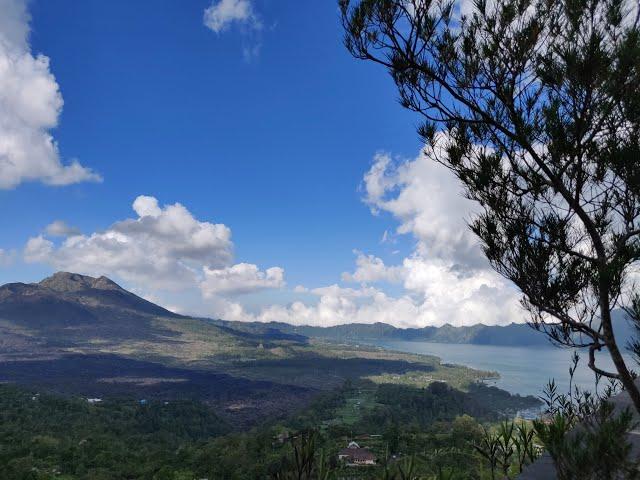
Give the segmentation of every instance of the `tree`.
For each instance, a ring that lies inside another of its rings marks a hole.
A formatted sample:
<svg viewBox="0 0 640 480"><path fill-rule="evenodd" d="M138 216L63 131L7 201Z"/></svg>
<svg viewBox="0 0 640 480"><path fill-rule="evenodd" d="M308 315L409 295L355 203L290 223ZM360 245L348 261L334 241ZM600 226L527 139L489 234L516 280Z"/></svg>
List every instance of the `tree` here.
<svg viewBox="0 0 640 480"><path fill-rule="evenodd" d="M480 212L469 225L478 238L492 267L520 289L533 326L547 334L554 344L587 349L590 368L598 375L621 381L640 412L640 393L615 337L612 322L612 310L632 306L632 270L640 257L640 21L636 4L622 0L476 0L466 16L452 2L441 0L340 0L346 47L355 57L385 65L397 86L401 104L424 117L419 132L433 158L450 169L460 180L469 199L476 201ZM615 371L606 371L596 366L596 352L606 349L614 362Z"/></svg>
<svg viewBox="0 0 640 480"><path fill-rule="evenodd" d="M619 412L615 412L614 405L609 400L617 390L611 385L595 395L581 390L577 387L566 394L558 394L555 382L550 382L545 389L543 399L546 404L547 420L534 420L534 427L537 437L544 445L554 462L558 480L573 479L597 480L625 478L629 480L637 478L640 474L638 467L639 460L632 455L632 446L628 435L638 424L628 407ZM574 365L578 362L575 358Z"/></svg>
<svg viewBox="0 0 640 480"><path fill-rule="evenodd" d="M300 434L298 439L292 440L292 454L286 458L284 464L272 477L276 480L328 480L331 476L333 472L328 463L327 457L324 449L317 450L317 442L318 438L315 432Z"/></svg>

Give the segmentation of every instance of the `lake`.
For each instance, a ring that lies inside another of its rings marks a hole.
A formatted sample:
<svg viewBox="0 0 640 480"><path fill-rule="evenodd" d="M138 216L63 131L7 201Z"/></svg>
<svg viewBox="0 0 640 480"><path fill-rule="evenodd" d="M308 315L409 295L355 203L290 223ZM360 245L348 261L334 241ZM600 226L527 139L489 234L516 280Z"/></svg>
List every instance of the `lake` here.
<svg viewBox="0 0 640 480"><path fill-rule="evenodd" d="M550 347L519 347L464 344L449 344L409 341L380 341L375 344L388 349L410 353L429 354L439 356L444 363L451 363L463 365L483 370L497 371L500 375L499 380L486 382L495 385L512 393L539 396L550 378L554 378L561 394L566 392L570 383L568 370L571 363L572 350ZM595 385L594 374L587 366L587 351L583 352L573 383L583 388L593 390ZM608 371L613 371L613 365L607 353L602 352L596 359L596 365ZM635 364L629 357L627 365L631 368L636 368Z"/></svg>

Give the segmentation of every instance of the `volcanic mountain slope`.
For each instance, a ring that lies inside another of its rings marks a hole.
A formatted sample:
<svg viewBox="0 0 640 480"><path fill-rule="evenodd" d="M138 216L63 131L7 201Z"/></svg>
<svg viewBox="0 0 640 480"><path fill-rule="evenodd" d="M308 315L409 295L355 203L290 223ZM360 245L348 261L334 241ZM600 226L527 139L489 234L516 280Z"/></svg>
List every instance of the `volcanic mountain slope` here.
<svg viewBox="0 0 640 480"><path fill-rule="evenodd" d="M210 320L183 316L156 305L124 289L105 276L97 278L66 272L59 272L36 284L12 283L0 286L0 357L10 354L29 357L71 352L94 353L114 353L149 359L171 359L187 362L208 357L230 355L254 357L256 348L261 346L267 349L275 342L282 344L306 344L306 337L292 333L270 332L245 332L214 324ZM261 351L262 355L268 356L268 350Z"/></svg>
<svg viewBox="0 0 640 480"><path fill-rule="evenodd" d="M30 284L18 283L7 284L0 287L0 319L5 329L12 329L14 334L28 333L32 336L45 338L49 343L73 344L79 341L95 338L110 340L118 340L136 338L145 338L160 333L151 321L158 317L174 319L183 317L147 301L124 289L106 277L95 278L67 272L60 272L37 283Z"/></svg>
<svg viewBox="0 0 640 480"><path fill-rule="evenodd" d="M13 283L0 287L0 362L59 358L69 355L113 355L134 360L154 362L172 367L202 369L228 373L246 378L322 388L338 385L347 377L405 372L409 370L430 371L440 368L438 358L349 347L314 340L295 332L284 330L280 324L266 324L260 328L235 322L231 324L204 318L195 318L178 315L128 292L106 277L95 278L71 273L60 272L38 283L31 284ZM461 369L459 378L472 379L478 373Z"/></svg>
<svg viewBox="0 0 640 480"><path fill-rule="evenodd" d="M16 383L39 390L90 397L131 395L137 398L156 398L163 399L192 397L211 403L217 410L226 412L237 422L248 425L266 415L278 416L301 406L320 392L340 387L347 380L418 382L447 381L451 386L463 388L478 380L495 374L459 366L443 365L437 357L388 351L375 347L352 346L310 338L280 324L247 325L178 315L128 292L106 277L96 278L60 272L36 284L12 283L0 287L0 382Z"/></svg>
<svg viewBox="0 0 640 480"><path fill-rule="evenodd" d="M98 278L60 271L36 284L12 283L0 287L0 383L14 383L39 390L90 397L132 396L139 398L196 398L209 403L220 412L228 412L236 424L249 424L264 415L279 415L308 401L315 393L310 388L278 384L262 378L250 379L226 374L229 364L243 359L280 358L270 350L294 345L306 345L306 337L277 332L263 335L235 331L227 327L214 325L210 320L182 316L147 301L121 287L106 277Z"/></svg>

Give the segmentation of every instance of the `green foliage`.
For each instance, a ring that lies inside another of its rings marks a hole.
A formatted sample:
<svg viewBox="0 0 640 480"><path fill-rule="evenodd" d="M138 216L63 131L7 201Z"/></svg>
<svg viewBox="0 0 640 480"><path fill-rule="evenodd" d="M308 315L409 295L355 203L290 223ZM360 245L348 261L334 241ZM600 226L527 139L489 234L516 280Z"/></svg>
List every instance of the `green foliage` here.
<svg viewBox="0 0 640 480"><path fill-rule="evenodd" d="M384 386L361 381L345 383L342 388L320 395L317 400L279 425L268 424L245 432L229 432L229 426L205 405L197 401L149 402L143 405L135 399L106 399L93 405L82 399L34 393L0 384L0 472L3 480L97 480L167 480L207 478L223 478L227 480L285 479L326 480L345 477L376 479L385 473L395 480L411 478L463 479L475 474L482 468L481 460L470 444L481 436L481 426L469 414L470 394L442 385L433 385L423 389L392 385ZM337 453L355 435L376 455L382 466L353 469L337 463ZM344 405L365 392L369 401L346 427L342 422ZM494 413L487 411L487 419L494 419ZM420 423L410 418L421 416Z"/></svg>
<svg viewBox="0 0 640 480"><path fill-rule="evenodd" d="M478 204L480 212L470 224L493 268L519 288L533 325L557 344L589 349L589 367L597 374L620 380L640 413L640 392L613 333L612 310L631 306L628 275L640 259L640 57L640 15L634 14L631 3L618 0L478 0L461 16L450 0L340 0L346 47L354 57L378 63L386 68L397 86L401 105L421 115L425 123L419 128L428 155L451 170L461 182L467 197ZM607 350L616 368L605 372L596 365L595 351Z"/></svg>
<svg viewBox="0 0 640 480"><path fill-rule="evenodd" d="M627 438L627 434L634 426L633 414L627 409L618 415L614 414L613 404L604 401L593 416L588 418L578 425L572 424L565 415L555 414L548 423L541 421L535 421L536 433L545 446L554 461L559 480L567 480L578 478L589 480L612 480L618 478L632 479L638 477L638 463L630 458L631 445Z"/></svg>
<svg viewBox="0 0 640 480"><path fill-rule="evenodd" d="M518 423L503 421L495 432L483 427L480 440L473 445L476 450L488 463L492 480L496 479L496 473L500 470L503 478L511 478L512 473L519 474L527 464L531 463L539 456L533 444L533 430L523 422Z"/></svg>
<svg viewBox="0 0 640 480"><path fill-rule="evenodd" d="M480 455L481 455L488 461L491 474L491 479L495 480L495 475L500 456L500 445L498 437L490 433L487 429L483 427L483 434L479 443L473 445Z"/></svg>
<svg viewBox="0 0 640 480"><path fill-rule="evenodd" d="M553 459L559 480L567 480L578 478L589 480L611 480L619 478L631 479L638 478L638 460L631 457L631 445L628 438L629 432L638 425L630 410L626 408L617 412L609 398L614 390L608 388L602 396L595 396L577 389L567 394L558 394L556 384L551 381L545 390L548 418L534 421L534 427L537 436Z"/></svg>
<svg viewBox="0 0 640 480"><path fill-rule="evenodd" d="M539 456L539 452L534 442L534 438L535 430L523 423L516 424L517 433L514 439L514 444L516 451L518 466L518 471L522 472L525 465L532 463Z"/></svg>
<svg viewBox="0 0 640 480"><path fill-rule="evenodd" d="M273 476L273 480L329 480L333 475L333 469L330 467L325 450L317 448L318 437L316 432L302 433L292 441L293 453L287 458L285 458L284 465Z"/></svg>
<svg viewBox="0 0 640 480"><path fill-rule="evenodd" d="M85 400L34 394L0 384L0 469L7 480L27 478L42 479L58 475L81 479L108 478L151 478L159 465L176 463L171 472L179 471L180 447L186 443L201 441L227 433L231 428L202 403L189 401L151 402L142 406L136 399L113 401L90 405Z"/></svg>
<svg viewBox="0 0 640 480"><path fill-rule="evenodd" d="M394 423L412 426L416 428L425 428L437 421L453 421L459 416L465 414L478 418L496 420L501 413L509 411L514 412L521 408L529 408L539 405L538 401L530 397L524 397L515 396L494 387L488 387L481 384L472 384L467 392L461 391L441 382L434 382L423 388L419 388L390 384L382 384L377 387L375 399L378 405L363 415L362 423L370 429L376 425L386 425Z"/></svg>

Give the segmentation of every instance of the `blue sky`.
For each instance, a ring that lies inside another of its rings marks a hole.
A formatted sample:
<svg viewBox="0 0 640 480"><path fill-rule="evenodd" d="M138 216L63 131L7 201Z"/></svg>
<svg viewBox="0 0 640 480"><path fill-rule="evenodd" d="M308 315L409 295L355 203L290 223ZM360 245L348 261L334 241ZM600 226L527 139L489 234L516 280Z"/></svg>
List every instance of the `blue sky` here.
<svg viewBox="0 0 640 480"><path fill-rule="evenodd" d="M88 274L107 274L146 297L178 310L238 319L281 320L321 324L381 320L403 325L470 323L469 311L478 311L477 320L498 324L519 319L513 290L486 268L463 222L474 209L459 198L456 182L421 155L415 128L419 118L399 107L393 82L380 67L355 60L344 50L336 2L276 2L264 0L142 1L0 0L0 7L10 14L0 24L8 70L0 72L0 86L14 79L24 101L0 97L0 113L14 129L29 128L30 135L52 136L59 148L46 159L57 174L29 163L0 189L0 203L5 226L0 237L0 281L35 281L58 269L76 269ZM180 253L165 248L159 235L165 205L181 204L196 223ZM139 244L133 255L145 255L138 268L113 261L105 242L112 230ZM194 231L210 232L208 224L223 224L231 233L224 246L205 245L197 254L185 254ZM65 105L50 106L55 91L35 91L41 83L20 80L20 75L38 77L43 85L57 86ZM157 278L184 266L184 284L154 283ZM39 100L58 121L55 125L27 112ZM37 60L42 54L51 62L25 73L18 59ZM145 221L131 206L140 195L154 197L137 210L155 213ZM0 143L0 158L23 158L19 151L3 151ZM208 247L232 252L232 258L219 259ZM507 304L506 315L490 307L499 299ZM49 225L56 220L69 231L55 233ZM30 28L29 41L22 42L21 31ZM73 173L65 169L73 160L79 163ZM438 300L442 289L455 297Z"/></svg>

